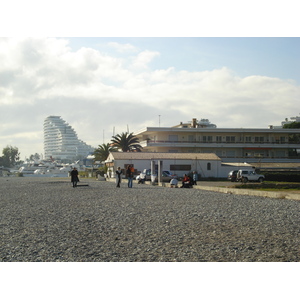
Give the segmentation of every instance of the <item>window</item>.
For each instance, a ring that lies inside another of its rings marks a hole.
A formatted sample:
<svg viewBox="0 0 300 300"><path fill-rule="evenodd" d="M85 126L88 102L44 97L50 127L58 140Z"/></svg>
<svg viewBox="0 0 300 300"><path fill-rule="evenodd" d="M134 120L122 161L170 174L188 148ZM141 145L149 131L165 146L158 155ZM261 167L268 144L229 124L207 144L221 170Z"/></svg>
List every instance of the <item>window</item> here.
<svg viewBox="0 0 300 300"><path fill-rule="evenodd" d="M281 135L280 139L280 143L285 143L285 137L282 137Z"/></svg>
<svg viewBox="0 0 300 300"><path fill-rule="evenodd" d="M264 142L264 137L255 137L255 142L258 143Z"/></svg>
<svg viewBox="0 0 300 300"><path fill-rule="evenodd" d="M222 142L222 136L216 136L216 142Z"/></svg>
<svg viewBox="0 0 300 300"><path fill-rule="evenodd" d="M217 156L220 156L218 157L222 156L222 150L216 150L215 152Z"/></svg>
<svg viewBox="0 0 300 300"><path fill-rule="evenodd" d="M235 151L233 150L227 150L226 152L226 156L229 157L235 157Z"/></svg>
<svg viewBox="0 0 300 300"><path fill-rule="evenodd" d="M211 170L211 163L207 163L207 170Z"/></svg>
<svg viewBox="0 0 300 300"><path fill-rule="evenodd" d="M191 171L191 165L170 165L170 171Z"/></svg>
<svg viewBox="0 0 300 300"><path fill-rule="evenodd" d="M251 142L251 136L246 136L245 138L245 142Z"/></svg>
<svg viewBox="0 0 300 300"><path fill-rule="evenodd" d="M178 135L169 135L169 141L173 142L177 142L178 140Z"/></svg>
<svg viewBox="0 0 300 300"><path fill-rule="evenodd" d="M203 142L212 142L212 136L203 136Z"/></svg>
<svg viewBox="0 0 300 300"><path fill-rule="evenodd" d="M275 153L275 157L285 157L286 155L285 156L285 151L276 151Z"/></svg>
<svg viewBox="0 0 300 300"><path fill-rule="evenodd" d="M193 135L189 135L188 138L189 143L190 142L194 142L195 140L195 136Z"/></svg>
<svg viewBox="0 0 300 300"><path fill-rule="evenodd" d="M235 136L226 136L226 141L227 143L231 143L235 142Z"/></svg>

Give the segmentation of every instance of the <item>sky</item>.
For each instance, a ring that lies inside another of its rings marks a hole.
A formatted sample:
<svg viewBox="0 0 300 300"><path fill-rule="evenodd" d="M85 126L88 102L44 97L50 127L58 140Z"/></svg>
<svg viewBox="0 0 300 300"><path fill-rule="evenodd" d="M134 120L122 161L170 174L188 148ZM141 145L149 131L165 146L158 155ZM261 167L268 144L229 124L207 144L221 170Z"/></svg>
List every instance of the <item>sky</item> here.
<svg viewBox="0 0 300 300"><path fill-rule="evenodd" d="M0 40L0 150L9 145L19 148L22 160L34 153L43 154L43 123L45 118L51 115L60 116L73 127L81 140L94 147L109 142L113 135L127 131L134 132L150 126L170 127L180 123L203 118L208 119L219 128L266 128L270 125L280 125L284 119L299 115L300 83L300 38L290 36L277 37L272 32L268 37L260 36L256 30L254 37L237 34L218 36L218 29L211 34L201 34L197 37L180 35L181 31L162 31L162 37L156 29L153 36L146 31L144 36L134 31L126 37L120 28L113 30L110 37L109 32L98 37L81 36L81 29L76 26L75 35L66 30L47 30L33 34L26 31L19 35L16 29ZM120 31L120 37L116 35Z"/></svg>

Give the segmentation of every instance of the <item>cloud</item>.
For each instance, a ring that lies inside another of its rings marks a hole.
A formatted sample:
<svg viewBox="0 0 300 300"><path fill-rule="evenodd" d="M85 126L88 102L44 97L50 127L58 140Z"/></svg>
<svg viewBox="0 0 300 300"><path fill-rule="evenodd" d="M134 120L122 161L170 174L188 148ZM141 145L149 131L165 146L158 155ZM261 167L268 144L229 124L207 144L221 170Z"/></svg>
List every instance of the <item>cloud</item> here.
<svg viewBox="0 0 300 300"><path fill-rule="evenodd" d="M227 68L194 72L178 71L172 66L165 69L151 69L151 62L160 55L159 52L146 50L138 52L127 58L120 58L86 47L73 52L66 39L30 38L12 39L0 39L0 151L8 144L19 147L22 157L38 152L43 153L43 120L50 115L59 115L76 130L80 139L95 147L102 143L104 134L106 141L110 140L112 134L126 131L128 126L133 132L147 126L158 126L158 116L160 115L161 126L173 126L182 121L187 121L193 118L207 118L219 127L239 128L244 127L267 128L268 124L279 125L284 118L295 116L299 112L295 110L299 101L300 89L294 82L270 77L259 76L239 77L234 71ZM128 50L136 50L128 44Z"/></svg>
<svg viewBox="0 0 300 300"><path fill-rule="evenodd" d="M113 48L114 49L118 52L122 53L133 52L137 52L138 50L138 48L128 43L124 44L122 44L115 42L110 42L109 41L108 46Z"/></svg>
<svg viewBox="0 0 300 300"><path fill-rule="evenodd" d="M146 50L137 55L133 60L132 66L135 68L139 69L143 69L147 68L150 62L156 57L160 55L160 53L156 51L152 51Z"/></svg>

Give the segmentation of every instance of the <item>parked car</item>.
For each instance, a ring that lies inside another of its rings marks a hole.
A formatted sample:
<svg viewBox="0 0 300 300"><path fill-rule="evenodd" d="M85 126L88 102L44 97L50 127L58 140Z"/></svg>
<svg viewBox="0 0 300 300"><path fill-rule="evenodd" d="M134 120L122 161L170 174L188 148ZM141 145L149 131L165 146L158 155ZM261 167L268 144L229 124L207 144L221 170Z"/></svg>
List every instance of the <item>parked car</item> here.
<svg viewBox="0 0 300 300"><path fill-rule="evenodd" d="M149 181L151 180L151 169L145 169L135 178L140 181L140 180ZM170 173L172 172L165 170L163 171L162 172L162 177L161 177L163 182L169 182L171 179L176 178L177 178L177 176ZM155 181L158 181L157 174L154 174L156 177Z"/></svg>
<svg viewBox="0 0 300 300"><path fill-rule="evenodd" d="M261 174L257 174L254 170L239 170L237 174L237 181L240 181L245 183L249 181L254 181L263 182L265 178L265 176Z"/></svg>
<svg viewBox="0 0 300 300"><path fill-rule="evenodd" d="M232 182L238 181L237 180L237 176L238 170L233 170L229 172L228 175L227 179L231 181Z"/></svg>
<svg viewBox="0 0 300 300"><path fill-rule="evenodd" d="M169 171L163 171L162 174L162 178L166 178L170 180L174 178L178 179L177 178L177 175L171 174L171 172Z"/></svg>

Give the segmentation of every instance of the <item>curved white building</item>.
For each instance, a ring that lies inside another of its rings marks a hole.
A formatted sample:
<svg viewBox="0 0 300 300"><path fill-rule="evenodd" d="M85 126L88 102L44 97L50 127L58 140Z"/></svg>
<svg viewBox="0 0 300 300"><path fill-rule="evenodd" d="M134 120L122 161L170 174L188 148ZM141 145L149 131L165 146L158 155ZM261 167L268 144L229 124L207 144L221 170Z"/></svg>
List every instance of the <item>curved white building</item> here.
<svg viewBox="0 0 300 300"><path fill-rule="evenodd" d="M50 158L59 159L65 159L72 160L81 158L93 153L95 149L82 141L78 139L77 134L74 129L59 116L50 116L45 119L44 124L44 154L46 159Z"/></svg>

